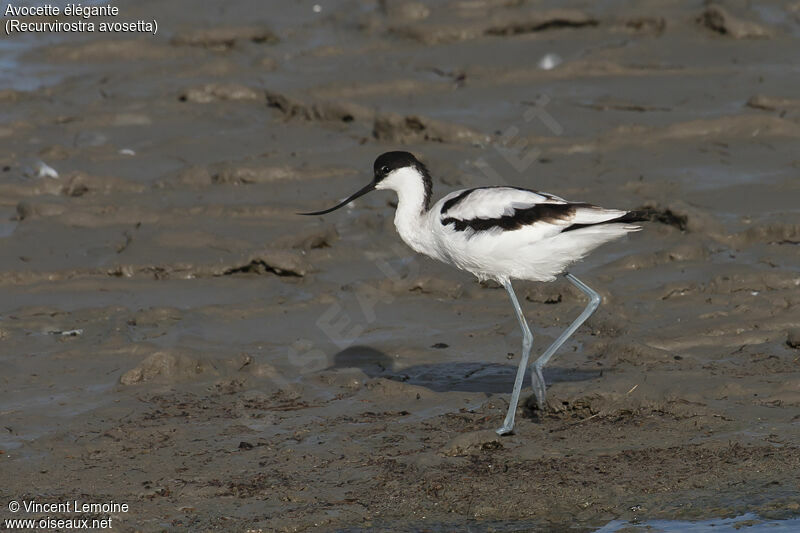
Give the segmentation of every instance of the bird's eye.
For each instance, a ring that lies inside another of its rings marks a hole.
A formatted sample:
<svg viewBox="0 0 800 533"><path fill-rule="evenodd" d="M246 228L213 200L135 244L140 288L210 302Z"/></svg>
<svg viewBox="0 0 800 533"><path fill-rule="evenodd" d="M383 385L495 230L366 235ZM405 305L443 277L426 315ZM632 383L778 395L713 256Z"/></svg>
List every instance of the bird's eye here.
<svg viewBox="0 0 800 533"><path fill-rule="evenodd" d="M388 174L389 172L389 168L388 166L385 166L381 167L381 172L384 174Z"/></svg>

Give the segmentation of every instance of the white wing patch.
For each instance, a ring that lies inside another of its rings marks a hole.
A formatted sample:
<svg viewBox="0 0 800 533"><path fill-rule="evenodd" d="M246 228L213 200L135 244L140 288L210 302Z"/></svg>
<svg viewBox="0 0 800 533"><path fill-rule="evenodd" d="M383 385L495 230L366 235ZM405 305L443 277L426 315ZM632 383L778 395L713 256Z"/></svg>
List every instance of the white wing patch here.
<svg viewBox="0 0 800 533"><path fill-rule="evenodd" d="M567 202L556 196L510 187L487 187L477 189L457 191L446 196L441 202L443 211L442 216L459 220L484 219L492 219L512 215L515 211L532 207L538 204L563 204ZM462 197L448 207L448 201L455 200L458 196Z"/></svg>

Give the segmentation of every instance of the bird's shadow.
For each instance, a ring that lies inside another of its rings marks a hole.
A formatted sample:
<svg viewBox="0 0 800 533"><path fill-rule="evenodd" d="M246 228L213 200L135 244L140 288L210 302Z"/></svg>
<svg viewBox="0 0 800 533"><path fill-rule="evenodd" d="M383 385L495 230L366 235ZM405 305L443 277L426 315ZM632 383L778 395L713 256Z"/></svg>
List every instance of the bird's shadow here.
<svg viewBox="0 0 800 533"><path fill-rule="evenodd" d="M327 369L348 368L360 368L368 377L381 377L425 387L436 392L456 391L494 393L511 393L517 371L518 359L508 364L473 362L448 362L416 365L395 370L392 359L386 354L369 346L358 345L346 348L333 356L333 364ZM589 371L550 367L544 369L543 374L547 384L561 382L590 380L599 377L600 371ZM530 371L526 370L524 387L530 387Z"/></svg>

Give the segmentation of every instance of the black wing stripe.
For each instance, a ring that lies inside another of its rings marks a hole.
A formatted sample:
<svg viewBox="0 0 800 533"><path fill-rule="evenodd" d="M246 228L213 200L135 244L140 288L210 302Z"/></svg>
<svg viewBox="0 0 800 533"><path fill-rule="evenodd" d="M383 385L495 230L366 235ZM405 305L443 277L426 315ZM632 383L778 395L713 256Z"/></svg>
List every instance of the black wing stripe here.
<svg viewBox="0 0 800 533"><path fill-rule="evenodd" d="M459 203L463 200L473 192L479 189L469 189L464 191L452 198L446 201L442 206L441 211L441 215L447 214L447 211Z"/></svg>
<svg viewBox="0 0 800 533"><path fill-rule="evenodd" d="M454 224L455 231L465 231L469 228L475 232L488 231L494 229L500 229L504 231L515 230L539 222L552 223L558 221L568 220L575 215L577 208L594 207L589 204L582 203L566 204L545 204L536 204L529 208L515 210L513 214L503 216L496 218L477 218L466 220L462 220L451 217L443 218L440 222L444 225Z"/></svg>

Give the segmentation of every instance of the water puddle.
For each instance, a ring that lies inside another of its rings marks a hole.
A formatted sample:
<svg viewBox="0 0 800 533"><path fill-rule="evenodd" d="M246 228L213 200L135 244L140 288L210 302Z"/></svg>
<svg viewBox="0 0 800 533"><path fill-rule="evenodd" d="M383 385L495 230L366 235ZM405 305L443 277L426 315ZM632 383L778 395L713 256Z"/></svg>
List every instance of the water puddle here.
<svg viewBox="0 0 800 533"><path fill-rule="evenodd" d="M19 221L14 220L16 213L16 208L0 208L0 239L8 237L12 235L16 229Z"/></svg>
<svg viewBox="0 0 800 533"><path fill-rule="evenodd" d="M637 533L641 532L654 533L757 533L765 532L776 533L786 533L800 531L800 518L777 520L763 518L751 513L732 518L706 520L697 522L687 521L657 520L633 523L625 520L615 520L595 531L595 533Z"/></svg>
<svg viewBox="0 0 800 533"><path fill-rule="evenodd" d="M31 36L14 36L14 38L0 38L0 89L10 89L20 91L33 91L43 87L56 84L69 73L68 68L58 69L48 64L22 60L24 55L38 47L45 46L54 42L51 36L38 34Z"/></svg>

